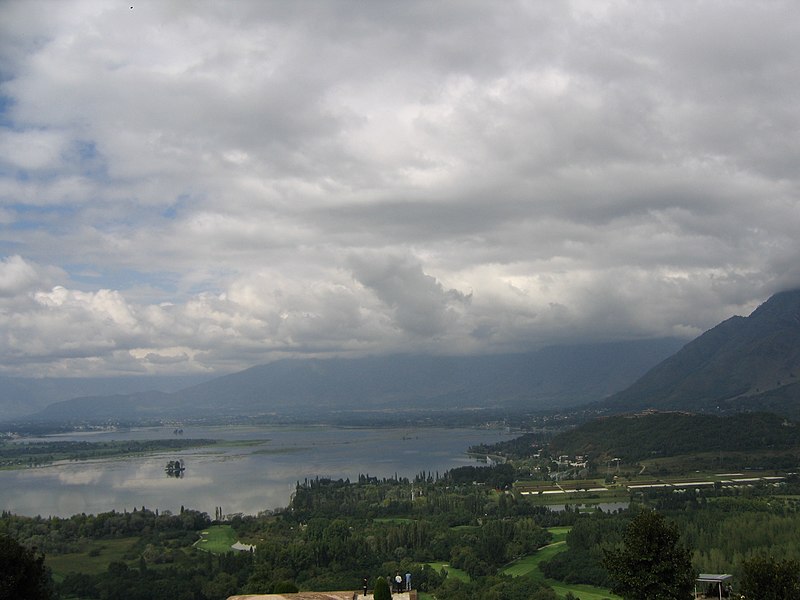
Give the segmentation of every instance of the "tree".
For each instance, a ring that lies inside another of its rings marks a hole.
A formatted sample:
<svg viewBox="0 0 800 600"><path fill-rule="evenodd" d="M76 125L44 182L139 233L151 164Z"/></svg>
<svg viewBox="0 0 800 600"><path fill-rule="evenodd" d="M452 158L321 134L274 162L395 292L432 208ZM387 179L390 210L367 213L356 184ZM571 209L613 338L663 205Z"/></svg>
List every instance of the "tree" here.
<svg viewBox="0 0 800 600"><path fill-rule="evenodd" d="M679 544L679 534L675 527L667 523L662 515L651 511L642 511L634 518L626 530L621 547L605 550L603 562L613 581L612 590L627 600L682 600L690 598L694 580L689 551Z"/></svg>
<svg viewBox="0 0 800 600"><path fill-rule="evenodd" d="M203 583L202 588L203 595L208 598L226 598L236 593L238 587L238 583L235 577L229 573L220 572L211 580Z"/></svg>
<svg viewBox="0 0 800 600"><path fill-rule="evenodd" d="M283 580L276 583L273 589L273 594L288 593L295 593L299 592L299 587L292 582L287 580ZM230 595L234 592L232 592L227 595Z"/></svg>
<svg viewBox="0 0 800 600"><path fill-rule="evenodd" d="M392 596L390 587L388 583L384 577L378 577L375 583L373 595L374 600L391 600Z"/></svg>
<svg viewBox="0 0 800 600"><path fill-rule="evenodd" d="M763 600L781 600L800 597L800 563L795 560L786 559L781 561L776 561L766 557L753 557L742 562L742 572L740 590L743 596Z"/></svg>
<svg viewBox="0 0 800 600"><path fill-rule="evenodd" d="M0 535L0 598L23 598L27 600L48 600L53 597L52 582L48 573L44 566L44 555L38 555L33 551L23 547L14 539L5 535Z"/></svg>

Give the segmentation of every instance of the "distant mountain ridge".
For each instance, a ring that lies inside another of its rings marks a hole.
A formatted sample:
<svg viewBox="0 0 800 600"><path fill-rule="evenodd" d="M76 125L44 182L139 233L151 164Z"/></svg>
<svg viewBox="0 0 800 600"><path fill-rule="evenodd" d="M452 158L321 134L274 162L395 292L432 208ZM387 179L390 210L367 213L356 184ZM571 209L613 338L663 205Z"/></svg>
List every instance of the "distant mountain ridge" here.
<svg viewBox="0 0 800 600"><path fill-rule="evenodd" d="M736 316L724 321L684 346L681 350L650 370L632 385L601 402L599 406L611 412L635 411L649 408L713 412L769 411L793 418L800 418L800 289L775 294L747 317Z"/></svg>
<svg viewBox="0 0 800 600"><path fill-rule="evenodd" d="M90 378L86 377L31 378L0 376L0 420L6 420L32 414L53 403L79 397L108 395L118 393L123 390L127 393L136 393L157 390L163 392L174 392L211 379L208 375L153 376L138 375Z"/></svg>
<svg viewBox="0 0 800 600"><path fill-rule="evenodd" d="M720 413L748 411L768 411L800 420L800 289L775 294L747 317L733 316L688 343L673 339L552 347L535 352L484 356L437 356L401 355L346 359L285 359L174 391L166 390L104 395L94 394L53 403L35 416L42 420L222 417L270 415L301 416L309 420L338 413L407 410L451 410L477 408L503 408L513 410L550 410L584 405L611 414L649 409ZM0 392L16 403L16 410L30 401L31 381L0 378ZM3 388L3 381L14 384Z"/></svg>
<svg viewBox="0 0 800 600"><path fill-rule="evenodd" d="M344 359L287 359L228 375L172 393L154 392L78 398L52 404L35 416L46 420L227 417L279 414L305 417L309 420L341 412L412 410L446 410L482 407L536 410L572 406L605 397L627 386L648 369L677 350L684 342L676 338L600 344L552 347L529 353L479 356L436 356L402 355Z"/></svg>

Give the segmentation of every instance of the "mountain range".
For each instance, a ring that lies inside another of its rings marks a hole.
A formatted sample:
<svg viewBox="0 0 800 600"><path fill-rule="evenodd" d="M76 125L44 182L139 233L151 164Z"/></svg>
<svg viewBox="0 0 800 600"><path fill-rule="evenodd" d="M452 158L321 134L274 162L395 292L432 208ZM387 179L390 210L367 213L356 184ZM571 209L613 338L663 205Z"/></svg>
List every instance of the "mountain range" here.
<svg viewBox="0 0 800 600"><path fill-rule="evenodd" d="M800 290L777 293L747 317L733 316L688 343L675 339L664 339L552 347L529 353L475 356L436 356L404 355L319 359L285 359L179 389L135 390L114 395L90 394L53 403L31 417L47 421L161 418L217 418L276 415L313 420L343 413L380 413L485 408L536 411L585 406L607 415L648 409L714 413L769 411L794 419L800 418ZM17 406L36 391L32 380L14 380L10 389L0 377L0 409L8 412L9 398L17 400Z"/></svg>
<svg viewBox="0 0 800 600"><path fill-rule="evenodd" d="M53 403L34 415L36 419L49 421L166 418L218 418L272 415L302 417L309 420L342 412L357 413L439 410L462 410L485 407L533 410L561 408L602 398L629 385L648 369L676 351L685 342L674 338L613 343L550 347L529 353L475 356L441 356L399 355L358 358L286 359L255 367L172 392L156 391L85 396Z"/></svg>
<svg viewBox="0 0 800 600"><path fill-rule="evenodd" d="M205 375L158 376L132 376L111 377L65 377L33 378L0 376L0 421L18 418L35 413L54 403L79 397L112 395L123 390L130 394L155 390L166 392L174 392L209 380L213 376Z"/></svg>

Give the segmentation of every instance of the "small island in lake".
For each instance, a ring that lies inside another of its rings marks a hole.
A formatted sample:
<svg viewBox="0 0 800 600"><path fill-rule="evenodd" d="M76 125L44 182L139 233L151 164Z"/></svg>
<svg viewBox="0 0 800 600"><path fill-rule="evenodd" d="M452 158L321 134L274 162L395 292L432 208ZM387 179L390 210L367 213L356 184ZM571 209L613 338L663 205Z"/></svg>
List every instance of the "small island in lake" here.
<svg viewBox="0 0 800 600"><path fill-rule="evenodd" d="M182 460L175 460L173 461L168 461L165 470L168 476L173 477L182 477L185 470L184 464Z"/></svg>

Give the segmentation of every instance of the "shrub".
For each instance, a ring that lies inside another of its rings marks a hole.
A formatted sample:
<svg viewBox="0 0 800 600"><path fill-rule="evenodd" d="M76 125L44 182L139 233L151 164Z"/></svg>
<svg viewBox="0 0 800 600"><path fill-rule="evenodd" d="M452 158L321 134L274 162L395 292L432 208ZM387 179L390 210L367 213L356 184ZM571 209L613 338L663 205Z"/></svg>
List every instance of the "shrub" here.
<svg viewBox="0 0 800 600"><path fill-rule="evenodd" d="M375 584L373 596L374 600L391 600L392 596L389 584L384 577L378 577Z"/></svg>

